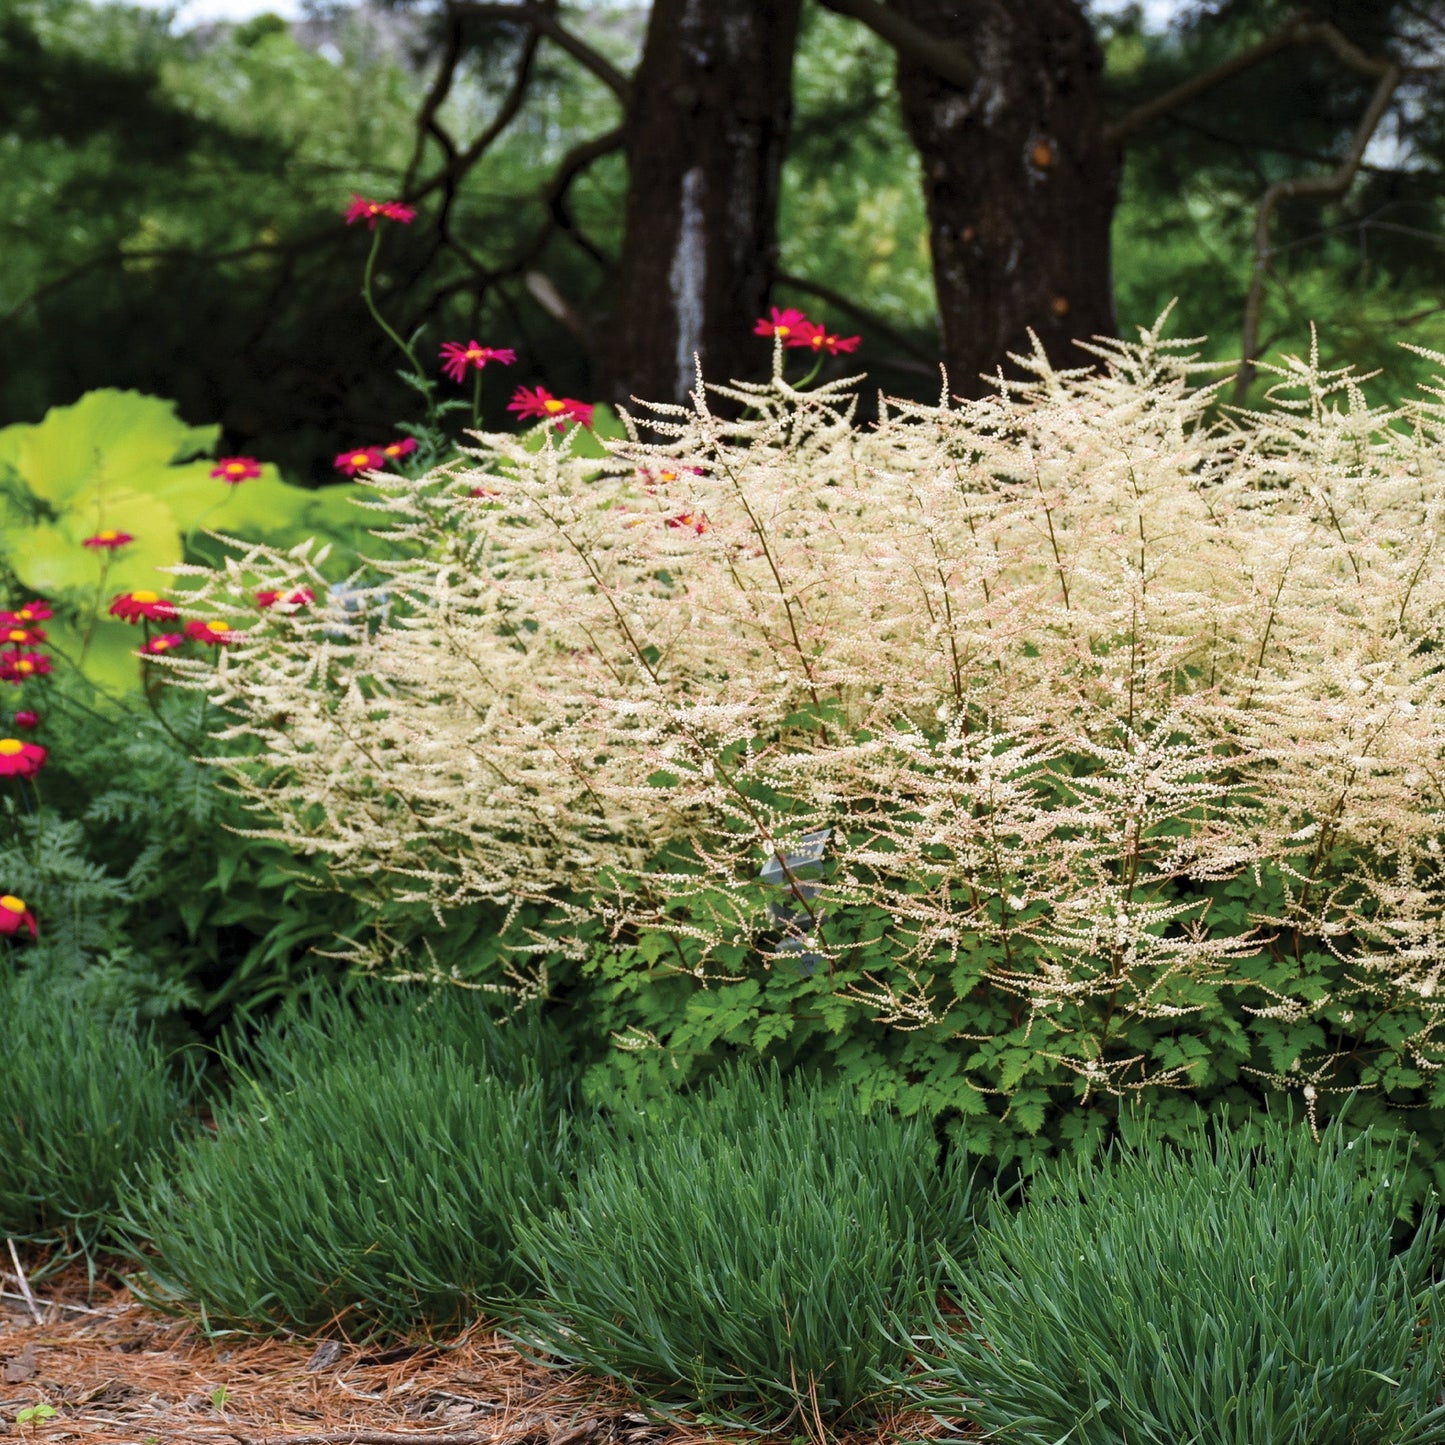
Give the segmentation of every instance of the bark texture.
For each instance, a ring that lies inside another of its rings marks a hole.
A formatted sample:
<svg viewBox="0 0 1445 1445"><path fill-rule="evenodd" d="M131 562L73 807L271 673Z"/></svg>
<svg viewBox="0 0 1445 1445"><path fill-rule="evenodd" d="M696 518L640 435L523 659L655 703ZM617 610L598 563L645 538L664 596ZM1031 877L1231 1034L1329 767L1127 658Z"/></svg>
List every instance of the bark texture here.
<svg viewBox="0 0 1445 1445"><path fill-rule="evenodd" d="M695 352L710 381L756 372L764 361L751 325L763 311L776 267L776 221L780 176L791 116L791 76L800 0L654 0L628 124L629 190L617 301L603 358L607 388L613 397L684 402L695 383Z"/></svg>
<svg viewBox="0 0 1445 1445"><path fill-rule="evenodd" d="M957 394L976 395L985 389L979 374L994 372L1010 352L1027 352L1032 328L1055 366L1080 366L1092 359L1072 341L1114 331L1109 229L1118 194L1118 150L1106 137L1100 90L1102 56L1090 26L1075 0L889 0L892 8L935 38L962 47L972 55L979 73L968 88L948 82L916 58L899 57L898 85L906 123L922 163L935 281L951 388Z"/></svg>

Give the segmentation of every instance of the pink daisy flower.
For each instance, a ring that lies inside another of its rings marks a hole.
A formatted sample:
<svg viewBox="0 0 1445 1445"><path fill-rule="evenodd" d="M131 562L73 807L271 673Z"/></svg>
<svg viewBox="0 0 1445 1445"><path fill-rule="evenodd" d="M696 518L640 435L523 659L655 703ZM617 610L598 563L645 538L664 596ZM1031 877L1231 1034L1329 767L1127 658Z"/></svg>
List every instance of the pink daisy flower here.
<svg viewBox="0 0 1445 1445"><path fill-rule="evenodd" d="M48 674L53 670L51 659L43 654L32 652L23 653L16 652L0 653L0 681L20 684L31 678Z"/></svg>
<svg viewBox="0 0 1445 1445"><path fill-rule="evenodd" d="M345 215L345 222L348 226L359 220L367 220L368 230L374 230L378 219L385 218L406 225L415 218L416 210L397 201L377 202L353 193L352 201Z"/></svg>
<svg viewBox="0 0 1445 1445"><path fill-rule="evenodd" d="M27 907L24 901L17 896L6 894L0 896L0 936L13 936L18 934L22 928L27 929L32 939L38 937L37 923L34 915Z"/></svg>
<svg viewBox="0 0 1445 1445"><path fill-rule="evenodd" d="M295 607L308 606L315 603L315 593L310 587L302 587L292 592L283 599L285 603ZM255 592L255 600L259 609L266 610L283 600L279 591L266 589Z"/></svg>
<svg viewBox="0 0 1445 1445"><path fill-rule="evenodd" d="M232 628L230 624L223 619L212 619L207 621L193 620L185 624L184 633L185 637L212 646L224 646L240 640L242 633Z"/></svg>
<svg viewBox="0 0 1445 1445"><path fill-rule="evenodd" d="M209 475L232 485L237 485L248 480L260 477L262 468L256 459L249 457L230 457L220 459Z"/></svg>
<svg viewBox="0 0 1445 1445"><path fill-rule="evenodd" d="M442 342L440 354L443 370L453 381L462 382L469 368L480 371L490 362L506 365L515 364L516 356L512 349L484 347L474 340L470 340L464 345L458 342Z"/></svg>
<svg viewBox="0 0 1445 1445"><path fill-rule="evenodd" d="M41 745L7 737L0 737L0 776L33 777L43 765L47 756L47 750Z"/></svg>
<svg viewBox="0 0 1445 1445"><path fill-rule="evenodd" d="M139 590L120 594L110 602L109 614L127 622L134 623L142 620L163 622L175 620L179 613L173 603L148 590Z"/></svg>
<svg viewBox="0 0 1445 1445"><path fill-rule="evenodd" d="M780 309L773 306L770 310L770 318L759 318L755 324L754 334L763 337L781 336L786 341L801 326L812 324L801 310L794 308Z"/></svg>
<svg viewBox="0 0 1445 1445"><path fill-rule="evenodd" d="M827 331L825 326L805 320L784 342L788 348L808 348L816 353L825 352L831 355L856 351L862 338L857 335L845 338Z"/></svg>
<svg viewBox="0 0 1445 1445"><path fill-rule="evenodd" d="M568 398L556 398L540 386L534 389L518 386L507 408L522 418L534 417L544 420L554 420L559 430L570 420L591 427L594 406Z"/></svg>
<svg viewBox="0 0 1445 1445"><path fill-rule="evenodd" d="M83 541L82 546L96 550L115 550L126 545L135 539L132 535L122 531L107 529L99 532Z"/></svg>
<svg viewBox="0 0 1445 1445"><path fill-rule="evenodd" d="M382 455L386 460L396 461L417 451L417 441L413 438L408 437L388 444L380 449Z"/></svg>
<svg viewBox="0 0 1445 1445"><path fill-rule="evenodd" d="M23 626L50 619L53 615L52 610L48 604L39 600L34 600L13 611L0 610L0 627Z"/></svg>
<svg viewBox="0 0 1445 1445"><path fill-rule="evenodd" d="M142 655L160 655L170 652L183 645L186 639L181 633L162 633L154 636L145 642L139 651Z"/></svg>
<svg viewBox="0 0 1445 1445"><path fill-rule="evenodd" d="M353 478L364 471L379 469L385 465L385 458L382 449L377 447L358 447L339 454L334 459L333 467Z"/></svg>

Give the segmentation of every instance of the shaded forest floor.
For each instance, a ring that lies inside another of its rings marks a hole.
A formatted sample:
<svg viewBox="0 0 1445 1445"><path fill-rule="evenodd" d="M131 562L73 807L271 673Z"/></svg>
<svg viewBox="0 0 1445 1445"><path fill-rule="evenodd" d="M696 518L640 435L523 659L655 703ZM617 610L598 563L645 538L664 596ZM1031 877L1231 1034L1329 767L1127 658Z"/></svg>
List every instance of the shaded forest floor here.
<svg viewBox="0 0 1445 1445"><path fill-rule="evenodd" d="M738 1437L651 1422L622 1391L589 1378L563 1377L526 1361L503 1337L477 1326L448 1341L372 1347L336 1338L320 1341L206 1336L191 1325L144 1309L119 1285L87 1293L84 1272L74 1270L32 1286L39 1320L7 1274L0 1297L0 1438L41 1442L77 1441L92 1445L403 1445L718 1445ZM851 1445L933 1435L938 1425L918 1417L853 1437ZM17 1423L18 1414L37 1405L52 1407L54 1416ZM812 1429L788 1429L779 1438L820 1440L816 1423Z"/></svg>

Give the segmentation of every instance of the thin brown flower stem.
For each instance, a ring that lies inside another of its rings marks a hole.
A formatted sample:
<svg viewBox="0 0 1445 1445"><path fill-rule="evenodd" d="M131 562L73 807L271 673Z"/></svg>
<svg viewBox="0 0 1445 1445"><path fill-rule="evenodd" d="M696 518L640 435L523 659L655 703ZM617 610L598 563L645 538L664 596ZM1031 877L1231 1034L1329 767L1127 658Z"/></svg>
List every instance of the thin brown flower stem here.
<svg viewBox="0 0 1445 1445"><path fill-rule="evenodd" d="M722 465L746 514L773 575L786 615L794 647L808 681L808 688L818 715L818 732L825 747L831 744L831 736L822 715L822 705L811 666L802 645L790 600L764 529L752 509L736 475L727 462L723 460Z"/></svg>

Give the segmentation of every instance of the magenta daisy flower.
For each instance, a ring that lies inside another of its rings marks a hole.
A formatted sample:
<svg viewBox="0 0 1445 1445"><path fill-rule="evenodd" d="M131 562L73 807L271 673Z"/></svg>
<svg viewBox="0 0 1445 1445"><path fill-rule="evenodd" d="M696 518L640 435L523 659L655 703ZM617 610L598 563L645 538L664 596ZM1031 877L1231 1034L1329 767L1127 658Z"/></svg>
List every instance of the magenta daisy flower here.
<svg viewBox="0 0 1445 1445"><path fill-rule="evenodd" d="M404 224L410 223L417 213L414 209L396 201L378 202L353 193L352 201L345 215L345 223L349 225L365 219L369 230L374 230L378 219L385 218Z"/></svg>
<svg viewBox="0 0 1445 1445"><path fill-rule="evenodd" d="M222 619L212 619L207 621L193 620L186 623L184 630L185 637L212 646L224 646L240 640L242 633L232 628L230 624Z"/></svg>
<svg viewBox="0 0 1445 1445"><path fill-rule="evenodd" d="M37 923L34 915L27 907L24 901L15 895L0 895L0 936L16 936L24 927L33 939L38 937Z"/></svg>
<svg viewBox="0 0 1445 1445"><path fill-rule="evenodd" d="M51 660L48 656L39 653L14 651L0 654L0 682L23 683L31 678L48 674L54 669Z"/></svg>
<svg viewBox="0 0 1445 1445"><path fill-rule="evenodd" d="M339 454L334 459L333 466L352 479L363 471L379 469L385 465L385 458L382 449L377 447L358 447Z"/></svg>
<svg viewBox="0 0 1445 1445"><path fill-rule="evenodd" d="M82 546L96 550L115 550L126 545L135 539L132 535L122 531L107 529L99 532L83 541Z"/></svg>
<svg viewBox="0 0 1445 1445"><path fill-rule="evenodd" d="M440 351L443 371L454 381L461 383L469 369L481 370L490 362L506 365L515 364L516 354L510 349L484 347L474 340L470 340L464 345L458 342L443 342Z"/></svg>
<svg viewBox="0 0 1445 1445"><path fill-rule="evenodd" d="M139 650L140 654L150 656L157 656L170 652L183 645L186 639L181 633L160 633L148 639Z"/></svg>
<svg viewBox="0 0 1445 1445"><path fill-rule="evenodd" d="M763 337L781 336L785 341L801 326L811 325L804 312L795 308L780 309L773 306L770 310L770 318L760 318L755 322L754 334Z"/></svg>
<svg viewBox="0 0 1445 1445"><path fill-rule="evenodd" d="M50 619L54 615L48 603L38 600L33 600L19 609L12 611L0 610L0 627L25 626Z"/></svg>
<svg viewBox="0 0 1445 1445"><path fill-rule="evenodd" d="M570 420L591 427L594 406L568 398L556 398L541 387L531 389L519 385L507 407L521 418L535 417L544 420L554 420L559 430Z"/></svg>
<svg viewBox="0 0 1445 1445"><path fill-rule="evenodd" d="M229 457L220 459L209 475L232 485L236 485L261 476L261 467L258 461L251 457Z"/></svg>
<svg viewBox="0 0 1445 1445"><path fill-rule="evenodd" d="M0 776L33 777L43 765L47 756L47 750L41 745L7 737L0 737Z"/></svg>
<svg viewBox="0 0 1445 1445"><path fill-rule="evenodd" d="M134 623L142 620L163 622L176 620L179 612L173 603L149 589L120 594L112 600L108 609L110 614L127 622Z"/></svg>

